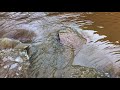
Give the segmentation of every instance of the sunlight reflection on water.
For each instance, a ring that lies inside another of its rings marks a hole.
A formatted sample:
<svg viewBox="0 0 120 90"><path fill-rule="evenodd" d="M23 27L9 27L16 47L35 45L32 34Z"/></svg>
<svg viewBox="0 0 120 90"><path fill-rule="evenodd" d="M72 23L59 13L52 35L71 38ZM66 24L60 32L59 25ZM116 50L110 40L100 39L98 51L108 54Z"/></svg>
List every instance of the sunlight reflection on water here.
<svg viewBox="0 0 120 90"><path fill-rule="evenodd" d="M79 52L74 59L74 64L90 67L93 67L102 70L111 69L110 64L114 66L111 68L116 68L117 71L120 68L118 67L120 63L119 62L115 63L120 59L120 53L119 55L120 47L119 45L113 45L116 44L112 42L120 43L119 42L118 34L114 39L110 39L112 38L111 35L113 35L109 33L109 35L105 32L110 32L112 33L114 31L106 31L110 28L106 29L107 24L106 26L103 24L104 19L100 18L97 18L99 22L96 25L96 19L95 20L92 20L88 19L88 15L90 19L91 15L93 15L94 16L94 13L89 13L91 12L85 13L62 13L58 13L56 14L39 12L37 13L30 12L32 13L16 13L10 12L12 13L7 13L1 17L0 18L1 27L0 28L1 33L6 30L7 34L10 31L18 29L25 29L29 31L34 31L36 35L36 37L34 37L32 42L31 43L40 41L45 39L48 34L62 29L66 27L68 27L73 28L71 29L80 33L86 40L87 38L87 42L82 48ZM101 31L96 29L100 28L98 29L104 29L105 34L99 32L101 32ZM100 17L98 12L97 15L95 12L95 17L97 16L96 15ZM104 40L106 37L108 41ZM104 23L108 23L109 21L105 22ZM86 30L84 30L85 28L83 27L86 27ZM92 17L92 19L94 19L94 17ZM102 19L103 21L100 20ZM110 22L109 25L111 24ZM111 27L110 25L109 27ZM112 30L111 28L110 30ZM117 40L116 38L117 36ZM110 68L108 68L109 66ZM115 33L114 34L115 36ZM117 53L119 54L116 54Z"/></svg>

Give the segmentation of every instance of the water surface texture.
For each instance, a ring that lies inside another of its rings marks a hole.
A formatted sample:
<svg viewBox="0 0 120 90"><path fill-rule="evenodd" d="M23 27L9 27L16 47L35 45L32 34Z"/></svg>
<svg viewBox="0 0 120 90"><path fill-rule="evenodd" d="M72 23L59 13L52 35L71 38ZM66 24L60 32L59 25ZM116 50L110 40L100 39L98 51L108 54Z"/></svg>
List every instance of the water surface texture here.
<svg viewBox="0 0 120 90"><path fill-rule="evenodd" d="M120 57L120 47L119 43L120 39L120 13L118 12L1 12L0 15L0 50L11 48L20 49L24 47L27 51L29 58L30 65L28 69L27 77L33 77L37 78L46 77L68 77L66 78L73 77L101 77L99 72L103 73L108 77L120 77L120 61L119 63ZM3 38L7 38L15 40L19 40L22 44L15 46L14 44L9 45L3 40L8 40ZM4 58L1 55L0 59ZM1 69L0 74L3 70ZM27 45L29 47L26 49ZM84 66L84 70L82 69Z"/></svg>

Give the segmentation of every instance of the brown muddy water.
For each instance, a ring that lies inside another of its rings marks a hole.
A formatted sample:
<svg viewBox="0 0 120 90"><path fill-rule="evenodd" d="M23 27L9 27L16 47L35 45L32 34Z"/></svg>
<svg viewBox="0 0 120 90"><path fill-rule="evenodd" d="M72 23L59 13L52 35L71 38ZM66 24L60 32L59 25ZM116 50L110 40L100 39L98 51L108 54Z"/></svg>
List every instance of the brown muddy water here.
<svg viewBox="0 0 120 90"><path fill-rule="evenodd" d="M69 21L74 22L78 24L83 30L93 30L98 31L97 33L101 34L99 35L104 35L108 36L103 40L109 40L109 41L114 43L115 44L119 44L120 38L120 12L73 12L75 13L69 12L71 13L62 13L61 16L66 16L66 18L67 20L65 21ZM59 12L58 14L60 14Z"/></svg>
<svg viewBox="0 0 120 90"><path fill-rule="evenodd" d="M84 19L89 20L91 20L93 22L92 25L87 25L83 26L83 29L90 29L98 31L99 34L105 35L108 37L104 40L108 40L114 43L118 43L119 45L120 37L120 12L105 12L107 13L103 12L95 12L97 13L89 14L85 14L85 15Z"/></svg>
<svg viewBox="0 0 120 90"><path fill-rule="evenodd" d="M33 16L35 18L33 18L30 20L28 20L28 23L33 21L38 18L40 20L44 15L45 14L46 14L45 18L47 19L48 18L52 17L50 18L54 20L51 20L50 21L61 22L70 22L68 23L72 22L78 25L81 29L86 30L92 30L97 31L98 34L108 36L103 40L108 40L113 43L115 44L119 44L120 38L120 12L59 12L61 13L57 12L45 12L44 14L42 13L39 14L37 13L36 16ZM0 15L0 19L2 19L1 22L5 22L4 21L6 17L6 24L7 22L7 18L11 18L12 21L11 22L8 22L9 26L8 27L11 26L12 26L12 22L13 22L14 25L16 23L13 21L16 17L21 17L24 16L22 17L24 18L17 18L19 19L19 23L23 21L24 22L23 20L26 20L27 23L27 21L26 18L30 19L30 14L28 13L22 15L22 14L21 12L21 16L19 12L18 15L18 16L16 16L17 14L13 13L5 13ZM39 16L37 16L37 15L41 15ZM32 12L31 15L33 14ZM57 20L60 19L62 20ZM49 21L48 19L48 23ZM24 24L26 24L25 22ZM7 28L7 24L6 26ZM26 26L27 28L27 25ZM1 33L2 35L2 32Z"/></svg>
<svg viewBox="0 0 120 90"><path fill-rule="evenodd" d="M53 62L55 61L56 59L59 65L55 66L60 68L64 67L64 63L67 63L65 58L65 60L60 58L62 58L66 57L69 62L70 57L71 57L73 62L72 65L76 65L95 68L95 69L109 73L113 77L120 77L120 42L119 44L120 38L120 12L0 12L0 38L8 38L18 40L25 44L29 44L32 46L30 47L31 53L29 54L30 59L34 59L35 58L39 63L35 65L39 65L38 67L42 67L38 64L42 62L44 62L43 66L47 68L48 71L45 76L44 74L40 75L48 77L49 69L49 63L53 64L50 65L55 65ZM61 41L63 45L72 45L75 50L76 51L72 52L76 54L72 57L70 56L70 50L68 50L69 52L65 52L62 54L54 50L53 46L56 46L60 51L62 47L59 46L58 41ZM50 62L44 61L45 60L49 60L50 55L51 56L53 57L52 62ZM44 48L42 47L46 47L46 52L41 52L40 48ZM0 49L4 49L4 44L0 44ZM57 33L57 32L61 30L58 35L53 33ZM35 51L37 51L37 55L34 55ZM34 69L37 66L32 66L34 71ZM38 72L41 68L37 68ZM49 52L49 56L47 57L46 56ZM36 45L36 46L34 49L34 45ZM52 66L52 70L54 66ZM38 73L36 74L40 76ZM59 35L59 40L58 38ZM41 58L43 59L38 59Z"/></svg>

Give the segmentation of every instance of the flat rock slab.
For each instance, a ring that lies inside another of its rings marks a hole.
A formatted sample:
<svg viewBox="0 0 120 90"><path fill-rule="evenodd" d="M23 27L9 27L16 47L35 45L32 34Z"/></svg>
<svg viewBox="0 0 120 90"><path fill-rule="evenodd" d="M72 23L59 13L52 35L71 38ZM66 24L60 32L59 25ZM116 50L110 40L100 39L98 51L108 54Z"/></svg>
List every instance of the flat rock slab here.
<svg viewBox="0 0 120 90"><path fill-rule="evenodd" d="M62 44L70 47L74 49L74 54L76 55L80 50L85 43L86 45L87 40L81 35L76 31L71 30L73 29L67 28L63 30L61 30L59 31L60 43L62 43Z"/></svg>

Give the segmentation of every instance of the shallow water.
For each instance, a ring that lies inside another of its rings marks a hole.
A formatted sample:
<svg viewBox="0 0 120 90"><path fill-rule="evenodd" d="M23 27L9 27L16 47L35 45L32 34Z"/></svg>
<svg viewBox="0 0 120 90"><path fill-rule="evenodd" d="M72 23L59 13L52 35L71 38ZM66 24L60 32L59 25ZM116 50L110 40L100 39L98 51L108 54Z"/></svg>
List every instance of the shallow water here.
<svg viewBox="0 0 120 90"><path fill-rule="evenodd" d="M36 30L35 32L38 33L38 28L42 29L41 30L45 28L43 26L43 28L38 25L40 25L49 24L47 29L51 27L49 25L52 23L59 23L57 28L61 27L62 25L59 24L67 23L67 25L71 23L75 23L79 26L84 30L91 30L98 31L97 33L101 35L103 35L108 36L103 40L109 40L109 41L114 43L115 44L119 44L120 35L120 12L59 12L54 13L52 12L47 13L49 12L42 13L44 12L36 13L33 12L29 13L22 13L18 12L18 13L13 12L9 13L2 13L1 11L0 18L0 22L1 26L0 29L13 28L28 29L33 31ZM54 28L56 28L55 26L54 24ZM4 25L1 24L5 23L4 24Z"/></svg>
<svg viewBox="0 0 120 90"><path fill-rule="evenodd" d="M74 63L72 64L85 66L87 67L91 67L95 68L99 70L108 71L114 69L114 74L118 73L120 69L119 68L120 63L116 61L120 60L120 48L119 43L120 35L119 37L120 31L119 29L120 27L119 17L120 13L118 12L55 12L23 12L12 12L2 13L1 11L0 16L0 38L5 37L16 39L17 39L24 43L31 43L44 42L49 34L57 31L60 30L68 28L68 27L77 32L81 35L87 40L83 47L78 50L76 55L74 58ZM72 35L69 32L68 38L70 34L71 36L69 39L74 37L75 39L76 35ZM74 39L72 42L73 46L76 46L81 44L79 44L75 45ZM62 35L62 36L66 36L67 34L66 35ZM81 41L83 40L81 37ZM78 39L77 37L76 40ZM117 44L119 45L114 45Z"/></svg>
<svg viewBox="0 0 120 90"><path fill-rule="evenodd" d="M72 13L72 12L70 13L61 13L63 14L58 13L60 16L66 18L65 21L66 22L71 22L69 21L74 22L80 26L82 26L80 27L84 30L93 30L98 31L98 33L102 35L106 35L107 37L103 40L108 40L114 43L115 45L116 43L119 44L120 38L120 12L78 12Z"/></svg>

